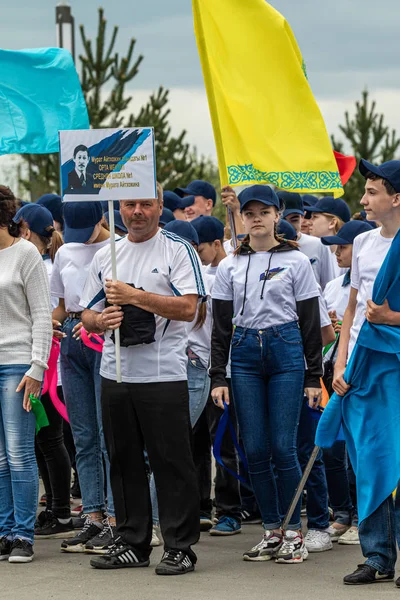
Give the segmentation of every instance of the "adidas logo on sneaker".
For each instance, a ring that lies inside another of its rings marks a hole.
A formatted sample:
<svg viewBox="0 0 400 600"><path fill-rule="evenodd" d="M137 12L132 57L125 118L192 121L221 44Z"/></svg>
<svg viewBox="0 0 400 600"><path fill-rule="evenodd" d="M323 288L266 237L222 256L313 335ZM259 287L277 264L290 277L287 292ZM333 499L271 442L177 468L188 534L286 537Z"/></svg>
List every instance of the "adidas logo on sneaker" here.
<svg viewBox="0 0 400 600"><path fill-rule="evenodd" d="M158 269L156 268L155 268L150 272L153 273L159 273Z"/></svg>

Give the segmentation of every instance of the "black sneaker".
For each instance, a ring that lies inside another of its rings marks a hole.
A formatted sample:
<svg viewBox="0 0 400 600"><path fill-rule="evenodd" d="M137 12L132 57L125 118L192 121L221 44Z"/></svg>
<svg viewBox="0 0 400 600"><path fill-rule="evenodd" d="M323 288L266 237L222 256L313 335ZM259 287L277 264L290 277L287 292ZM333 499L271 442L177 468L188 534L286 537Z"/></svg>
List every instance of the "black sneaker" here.
<svg viewBox="0 0 400 600"><path fill-rule="evenodd" d="M93 568L102 569L136 568L139 567L148 567L150 563L149 558L140 554L135 548L125 543L119 536L115 541L114 545L110 547L107 553L90 560L90 564Z"/></svg>
<svg viewBox="0 0 400 600"><path fill-rule="evenodd" d="M396 581L395 583L396 587L400 588L400 576Z"/></svg>
<svg viewBox="0 0 400 600"><path fill-rule="evenodd" d="M41 528L46 522L48 520L52 517L52 513L50 510L46 509L42 511L37 515L35 523L34 528Z"/></svg>
<svg viewBox="0 0 400 600"><path fill-rule="evenodd" d="M33 545L26 540L19 539L15 539L12 543L11 552L7 562L12 563L25 563L32 562L34 553L33 550Z"/></svg>
<svg viewBox="0 0 400 600"><path fill-rule="evenodd" d="M344 584L351 585L361 585L384 582L391 581L394 579L394 571L387 573L382 573L368 564L360 564L357 568L352 574L345 576L343 580Z"/></svg>
<svg viewBox="0 0 400 600"><path fill-rule="evenodd" d="M158 575L179 575L194 571L195 566L192 560L185 552L177 550L166 550L164 553L160 563L156 566L155 573Z"/></svg>
<svg viewBox="0 0 400 600"><path fill-rule="evenodd" d="M12 546L12 542L5 536L4 536L0 538L0 561L7 560L11 552Z"/></svg>
<svg viewBox="0 0 400 600"><path fill-rule="evenodd" d="M57 517L50 513L47 520L42 524L44 525L35 528L34 532L35 538L40 539L59 539L70 538L74 537L75 533L73 527L72 520L71 518L67 524L61 524Z"/></svg>
<svg viewBox="0 0 400 600"><path fill-rule="evenodd" d="M110 547L114 545L117 537L116 532L116 527L110 525L108 518L103 521L104 528L100 533L85 544L85 553L100 554L105 554L109 551Z"/></svg>
<svg viewBox="0 0 400 600"><path fill-rule="evenodd" d="M102 527L100 527L96 524L92 522L87 518L85 522L84 526L80 532L76 534L73 538L64 540L61 545L61 551L65 552L78 553L85 551L85 544L90 540L96 536L102 531Z"/></svg>
<svg viewBox="0 0 400 600"><path fill-rule="evenodd" d="M81 492L78 475L76 471L74 473L74 477L72 486L70 490L70 493L73 499L81 499L82 497Z"/></svg>
<svg viewBox="0 0 400 600"><path fill-rule="evenodd" d="M245 524L261 524L262 520L260 514L252 513L248 511L244 510L242 510L240 514L241 514L241 521L242 525Z"/></svg>
<svg viewBox="0 0 400 600"><path fill-rule="evenodd" d="M82 512L81 515L78 517L72 517L72 521L73 527L76 531L77 528L79 530L83 528L86 520L86 514L85 516Z"/></svg>

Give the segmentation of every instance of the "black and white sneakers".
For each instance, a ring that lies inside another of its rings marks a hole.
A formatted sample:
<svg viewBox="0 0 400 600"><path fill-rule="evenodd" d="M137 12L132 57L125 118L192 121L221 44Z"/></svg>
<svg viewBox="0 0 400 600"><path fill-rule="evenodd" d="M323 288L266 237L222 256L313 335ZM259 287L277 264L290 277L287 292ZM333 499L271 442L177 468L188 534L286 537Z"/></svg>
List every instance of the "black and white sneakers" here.
<svg viewBox="0 0 400 600"><path fill-rule="evenodd" d="M78 553L85 552L85 545L93 538L102 532L103 527L93 522L91 522L89 518L87 518L83 527L73 538L64 540L61 545L61 551L66 552L74 553Z"/></svg>
<svg viewBox="0 0 400 600"><path fill-rule="evenodd" d="M343 580L344 584L349 585L362 585L376 583L380 583L384 582L393 581L394 577L394 572L386 573L382 573L368 564L360 564L357 568L352 574L345 576Z"/></svg>
<svg viewBox="0 0 400 600"><path fill-rule="evenodd" d="M103 529L93 538L88 541L85 545L85 553L98 554L106 554L115 543L115 540L117 536L116 531L116 527L111 525L108 519L103 520Z"/></svg>
<svg viewBox="0 0 400 600"><path fill-rule="evenodd" d="M90 564L93 567L99 569L113 569L143 567L149 566L150 562L148 556L142 556L135 548L125 543L119 536L115 541L114 545L110 547L107 553L91 559Z"/></svg>
<svg viewBox="0 0 400 600"><path fill-rule="evenodd" d="M243 560L257 562L268 561L274 558L276 554L281 547L283 542L283 536L273 531L265 530L261 542L259 543L243 554Z"/></svg>
<svg viewBox="0 0 400 600"><path fill-rule="evenodd" d="M192 559L185 552L177 550L166 550L163 555L162 559L155 569L156 575L176 575L185 574L195 570L195 565Z"/></svg>
<svg viewBox="0 0 400 600"><path fill-rule="evenodd" d="M19 539L15 539L12 543L11 550L8 560L9 563L25 563L32 562L34 553L33 550L33 545L26 540Z"/></svg>

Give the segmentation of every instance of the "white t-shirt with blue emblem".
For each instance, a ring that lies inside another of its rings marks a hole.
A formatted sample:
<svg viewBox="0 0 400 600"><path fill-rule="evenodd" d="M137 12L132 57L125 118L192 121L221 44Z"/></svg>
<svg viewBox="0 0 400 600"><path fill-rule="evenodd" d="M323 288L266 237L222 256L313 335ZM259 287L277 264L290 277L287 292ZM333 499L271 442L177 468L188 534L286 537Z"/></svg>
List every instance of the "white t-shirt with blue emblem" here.
<svg viewBox="0 0 400 600"><path fill-rule="evenodd" d="M179 296L193 294L204 297L206 293L199 258L192 246L175 234L159 229L151 239L141 243L133 243L126 236L116 244L117 280L132 284L148 292L166 296ZM186 350L188 338L187 323L182 321L171 321L155 314L156 325L155 342L128 347L121 347L121 361L122 381L126 383L142 383L180 381L187 379L187 359ZM86 285L80 302L82 307L101 312L105 306L105 281L112 278L111 257L110 246L98 251L93 260ZM111 337L112 332L108 331L105 336L100 372L103 377L116 381L115 356L115 347Z"/></svg>
<svg viewBox="0 0 400 600"><path fill-rule="evenodd" d="M233 300L234 315L233 325L255 329L263 329L273 326L281 325L298 320L296 308L296 302L319 296L318 286L309 259L298 250L281 252L259 252L248 255L231 255L222 260L218 267L212 294L212 299L227 300ZM246 295L245 292L246 270L247 276Z"/></svg>

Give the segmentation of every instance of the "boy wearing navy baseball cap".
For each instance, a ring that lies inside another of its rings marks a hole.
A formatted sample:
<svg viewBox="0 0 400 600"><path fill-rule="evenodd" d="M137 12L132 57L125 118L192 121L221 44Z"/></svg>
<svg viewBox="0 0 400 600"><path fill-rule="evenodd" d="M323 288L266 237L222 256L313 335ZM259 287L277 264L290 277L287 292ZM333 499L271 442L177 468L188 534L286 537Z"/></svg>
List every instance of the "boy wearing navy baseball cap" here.
<svg viewBox="0 0 400 600"><path fill-rule="evenodd" d="M217 267L219 263L226 255L223 244L224 244L224 226L221 221L215 217L209 216L200 216L193 220L191 223L197 232L199 241L198 252L203 265L210 265L211 268Z"/></svg>
<svg viewBox="0 0 400 600"><path fill-rule="evenodd" d="M185 209L193 205L195 201L195 197L191 195L187 196L183 198L174 192L167 190L163 192L163 203L164 207L172 211L175 219L180 220L186 221Z"/></svg>
<svg viewBox="0 0 400 600"><path fill-rule="evenodd" d="M352 573L344 577L344 584L359 585L393 580L395 564L397 559L396 536L396 520L399 526L399 506L394 507L391 489L382 486L382 481L375 457L380 456L382 469L390 464L389 470L395 473L397 479L400 471L398 442L390 433L397 425L398 411L382 411L383 406L395 406L379 373L379 379L374 380L375 369L381 369L380 364L384 363L386 381L390 381L390 388L398 379L397 390L400 386L400 372L395 355L381 353L378 346L375 351L371 350L363 367L365 371L365 389L368 393L368 401L360 404L361 390L348 399L358 407L354 417L358 425L367 424L368 443L360 445L360 439L350 426L347 434L350 459L355 470L359 503L363 500L365 516L361 522L359 534L362 551L367 560ZM385 338L395 334L400 324L400 313L391 309L387 300L379 306L371 300L375 280L390 249L392 242L400 227L400 161L389 161L378 166L361 159L359 170L366 180L365 189L361 202L369 220L381 222L383 226L361 234L354 239L349 303L345 311L332 387L339 396L344 396L351 389L343 376L365 319L370 323L385 326ZM366 505L366 498L374 497L374 509ZM400 578L395 584L400 588Z"/></svg>
<svg viewBox="0 0 400 600"><path fill-rule="evenodd" d="M207 216L211 216L214 207L216 203L216 191L213 185L208 182L200 180L194 180L185 188L177 188L173 191L182 198L190 196L194 196L194 203L185 208L186 220L191 221L202 215Z"/></svg>

